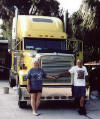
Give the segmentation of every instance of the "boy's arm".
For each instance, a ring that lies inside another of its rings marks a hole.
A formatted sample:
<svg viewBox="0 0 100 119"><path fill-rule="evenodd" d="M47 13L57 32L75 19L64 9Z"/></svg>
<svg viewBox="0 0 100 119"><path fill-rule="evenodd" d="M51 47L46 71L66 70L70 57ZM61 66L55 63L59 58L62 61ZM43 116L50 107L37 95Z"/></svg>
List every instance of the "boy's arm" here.
<svg viewBox="0 0 100 119"><path fill-rule="evenodd" d="M63 77L70 75L70 72L68 71L64 71L66 72L59 74L60 75L54 77L58 78Z"/></svg>
<svg viewBox="0 0 100 119"><path fill-rule="evenodd" d="M50 79L56 79L54 76L46 75L45 78Z"/></svg>
<svg viewBox="0 0 100 119"><path fill-rule="evenodd" d="M87 74L85 77L86 81L86 85L89 85L89 76Z"/></svg>

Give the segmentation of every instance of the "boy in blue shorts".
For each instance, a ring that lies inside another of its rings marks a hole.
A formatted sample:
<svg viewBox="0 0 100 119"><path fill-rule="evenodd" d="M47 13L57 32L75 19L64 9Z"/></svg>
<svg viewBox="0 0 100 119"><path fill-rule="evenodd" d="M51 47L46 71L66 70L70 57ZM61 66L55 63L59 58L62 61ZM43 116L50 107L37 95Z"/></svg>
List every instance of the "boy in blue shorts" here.
<svg viewBox="0 0 100 119"><path fill-rule="evenodd" d="M82 115L86 115L85 103L86 89L86 81L88 74L86 67L85 66L84 67L82 62L79 58L77 61L77 65L72 67L70 70L66 71L65 72L60 74L57 76L55 77L58 78L67 76L71 74L74 74L74 84L72 85L74 85L73 89L74 93L74 97L77 99L79 99L80 109L79 110L79 114Z"/></svg>

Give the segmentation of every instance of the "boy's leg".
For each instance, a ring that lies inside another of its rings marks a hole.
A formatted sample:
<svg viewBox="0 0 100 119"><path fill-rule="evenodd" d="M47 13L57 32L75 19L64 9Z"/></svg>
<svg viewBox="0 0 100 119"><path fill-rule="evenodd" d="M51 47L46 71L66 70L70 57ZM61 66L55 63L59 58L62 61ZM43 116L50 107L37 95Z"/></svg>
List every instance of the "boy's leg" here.
<svg viewBox="0 0 100 119"><path fill-rule="evenodd" d="M79 92L80 91L79 86L74 86L73 89L73 91L75 99L75 104L78 108L80 105L80 103Z"/></svg>
<svg viewBox="0 0 100 119"><path fill-rule="evenodd" d="M86 115L85 102L86 89L85 85L84 87L82 87L84 86L80 87L80 108L79 113L83 115Z"/></svg>

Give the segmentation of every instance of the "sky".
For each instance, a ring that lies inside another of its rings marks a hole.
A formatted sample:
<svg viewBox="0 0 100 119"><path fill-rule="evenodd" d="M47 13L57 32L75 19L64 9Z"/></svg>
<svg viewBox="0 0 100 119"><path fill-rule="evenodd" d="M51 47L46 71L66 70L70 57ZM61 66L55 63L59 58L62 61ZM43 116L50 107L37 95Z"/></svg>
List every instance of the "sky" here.
<svg viewBox="0 0 100 119"><path fill-rule="evenodd" d="M69 14L71 15L71 14L79 9L82 2L82 0L56 0L60 3L60 7L64 9L64 10L68 10Z"/></svg>

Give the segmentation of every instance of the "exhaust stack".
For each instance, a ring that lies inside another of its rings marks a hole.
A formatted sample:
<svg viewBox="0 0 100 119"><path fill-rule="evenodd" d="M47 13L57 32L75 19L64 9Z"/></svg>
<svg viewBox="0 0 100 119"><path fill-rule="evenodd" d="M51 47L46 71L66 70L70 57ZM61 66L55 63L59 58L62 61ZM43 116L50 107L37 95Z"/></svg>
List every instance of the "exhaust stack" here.
<svg viewBox="0 0 100 119"><path fill-rule="evenodd" d="M17 42L17 28L18 16L18 9L15 5L14 7L15 11L15 47L17 43L16 40ZM15 48L16 50L16 47Z"/></svg>
<svg viewBox="0 0 100 119"><path fill-rule="evenodd" d="M67 24L68 12L68 10L65 10L64 13L64 32L66 32Z"/></svg>

